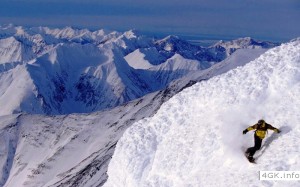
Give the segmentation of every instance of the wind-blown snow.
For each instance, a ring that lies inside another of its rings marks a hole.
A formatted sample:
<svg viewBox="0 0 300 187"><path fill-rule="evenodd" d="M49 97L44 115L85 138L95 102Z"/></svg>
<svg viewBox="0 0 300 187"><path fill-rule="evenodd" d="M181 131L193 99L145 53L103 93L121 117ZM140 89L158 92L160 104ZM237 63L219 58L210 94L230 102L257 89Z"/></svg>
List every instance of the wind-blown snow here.
<svg viewBox="0 0 300 187"><path fill-rule="evenodd" d="M300 181L259 181L259 170L277 170L294 171L300 169L300 151L299 147L300 137L300 98L300 39L292 42L270 50L265 53L257 59L249 63L243 67L239 67L227 73L199 83L184 90L172 98L162 106L155 116L139 121L129 128L119 140L108 170L109 179L105 186L223 186L300 186ZM253 145L253 131L243 136L241 131L261 118L263 118L269 123L283 131L280 135L270 132L264 141L262 149L255 155L258 165L253 165L244 158L243 151L248 147Z"/></svg>

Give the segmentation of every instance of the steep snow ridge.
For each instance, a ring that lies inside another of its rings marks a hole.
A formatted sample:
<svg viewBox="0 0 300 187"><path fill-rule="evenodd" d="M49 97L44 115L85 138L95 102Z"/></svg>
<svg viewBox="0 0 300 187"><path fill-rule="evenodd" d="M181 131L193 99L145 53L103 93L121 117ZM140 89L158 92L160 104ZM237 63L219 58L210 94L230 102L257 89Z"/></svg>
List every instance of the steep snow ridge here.
<svg viewBox="0 0 300 187"><path fill-rule="evenodd" d="M14 127L17 122L17 116L15 115L9 115L11 116L0 117L1 118L0 131L1 136L0 137L0 165L1 170L0 171L0 177L1 175L0 182L0 186L4 186L5 183L9 176L10 171L13 164L13 160L18 141L17 132L18 129ZM1 131L5 128L6 124L8 128L12 128L8 131Z"/></svg>
<svg viewBox="0 0 300 187"><path fill-rule="evenodd" d="M104 108L108 105L114 105L111 100L117 100L119 96L114 97L112 96L119 93L116 88L116 93L113 92L114 88L119 86L122 84L120 79L114 69L116 68L113 62L108 61L114 55L110 54L105 54L93 45L64 44L56 48L54 51L39 58L34 63L28 64L31 76L37 86L39 93L43 98L44 107L50 107L44 110L57 110L55 111L47 111L51 113L64 113L90 111L97 106L97 103L102 103L102 106L98 106L98 108ZM115 79L113 81L109 79Z"/></svg>
<svg viewBox="0 0 300 187"><path fill-rule="evenodd" d="M300 168L299 144L300 138L299 114L300 102L299 98L300 90L300 39L296 41L271 49L255 60L243 67L239 67L227 73L199 83L181 92L162 105L158 112L153 117L142 120L132 125L119 140L108 170L109 179L105 186L220 186L243 186L247 185L262 186L299 186L299 181L259 181L259 170L277 170L294 171ZM242 135L242 130L255 123L262 117L268 122L281 129L281 134L269 133L263 144L262 150L255 155L259 164L255 165L248 162L244 157L243 152L245 148L253 145L253 133L249 131L248 135Z"/></svg>
<svg viewBox="0 0 300 187"><path fill-rule="evenodd" d="M9 62L14 62L25 61L33 58L33 53L29 46L22 45L22 44L13 37L8 37L10 38L1 39L0 42L0 64L6 63Z"/></svg>
<svg viewBox="0 0 300 187"><path fill-rule="evenodd" d="M145 59L145 54L142 53L140 49L136 49L135 51L131 53L126 56L125 55L125 59L132 68L137 69L149 69L154 66L153 65L149 63L150 62Z"/></svg>
<svg viewBox="0 0 300 187"><path fill-rule="evenodd" d="M13 25L9 25L7 26L0 26L0 38L6 38L12 36L16 37L24 43L30 42L33 43L33 47L39 46L41 44L41 37L44 45L50 45L62 43L67 43L72 42L84 44L87 43L99 44L104 42L118 38L123 33L116 32L112 32L101 29L102 30L91 31L87 29L76 29L71 27L67 27L59 29L58 28L38 27L32 27L28 28L19 26L17 27Z"/></svg>
<svg viewBox="0 0 300 187"><path fill-rule="evenodd" d="M115 38L109 39L111 40L106 43L112 42L119 46L123 49L124 55L124 56L134 51L139 48L147 48L153 45L153 43L152 39L142 35L139 35L135 32L137 31L130 30L126 32L125 32L114 39Z"/></svg>
<svg viewBox="0 0 300 187"><path fill-rule="evenodd" d="M183 58L180 54L175 54L174 56L170 58L165 62L159 65L153 67L148 70L155 72L154 76L159 83L163 85L167 85L173 81L174 80L186 77L189 77L189 75L197 72L198 76L200 74L202 70L201 65L198 60L192 60Z"/></svg>
<svg viewBox="0 0 300 187"><path fill-rule="evenodd" d="M114 88L121 86L121 81L116 72L114 63L112 58L113 54L109 54L109 51L102 51L93 45L80 45L76 44L60 44L52 50L45 54L23 65L14 68L8 67L3 67L3 72L0 76L0 83L2 90L0 98L1 103L5 104L1 111L1 115L9 114L13 111L24 111L32 113L51 113L53 114L62 113L92 111L97 105L89 103L94 101L98 95L102 95L101 100L96 100L103 104L97 108L105 108L108 104L112 105L116 103L109 103L110 99L117 100L119 95L114 98L113 95L117 94L121 94L122 91ZM100 90L97 93L93 94L96 90ZM11 101L12 98L19 98ZM12 104L18 101L21 103ZM24 107L28 105L33 107ZM115 89L115 93L111 92ZM32 95L29 97L24 95ZM102 103L106 100L106 104ZM112 62L109 62L109 57Z"/></svg>
<svg viewBox="0 0 300 187"><path fill-rule="evenodd" d="M240 49L238 50L223 61L220 63L216 64L211 67L207 69L202 71L201 74L207 74L207 79L212 77L212 75L214 76L219 75L226 72L239 66L242 66L254 60L267 51L269 50L267 49L261 49L257 48L259 49ZM195 75L198 76L200 75Z"/></svg>
<svg viewBox="0 0 300 187"><path fill-rule="evenodd" d="M257 41L253 39L248 37L235 40L229 42L225 42L221 41L214 45L210 47L202 47L191 44L183 40L176 36L169 36L163 39L154 41L155 47L145 48L140 49L136 50L129 54L125 57L127 61L133 68L138 69L143 69L152 68L151 65L157 65L161 64L165 62L176 54L180 54L183 58L193 60L199 60L200 68L203 69L209 68L210 66L219 62L225 59L231 55L235 52L240 49L268 49L276 46L279 44L269 42ZM139 64L140 66L136 65Z"/></svg>
<svg viewBox="0 0 300 187"><path fill-rule="evenodd" d="M102 29L93 32L86 29L77 29L70 27L66 27L62 29L51 29L47 27L41 27L37 28L30 29L36 31L34 32L42 33L47 36L52 36L57 39L67 39L67 40L79 43L92 43L98 41L100 41L104 39L107 34L108 36L109 31L106 31ZM117 34L119 33L114 33Z"/></svg>
<svg viewBox="0 0 300 187"><path fill-rule="evenodd" d="M119 136L116 127L111 127L108 122L106 126L100 123L98 117L104 115L98 114L92 114L88 116L82 115L58 116L54 117L38 116L24 116L20 117L15 125L4 124L0 132L2 137L11 142L18 142L18 144L8 145L2 148L4 149L1 161L5 161L5 157L15 161L7 161L10 165L7 169L9 173L8 178L6 174L1 182L6 184L3 186L28 186L32 187L37 186L67 186L82 185L89 179L95 177L96 186L102 183L105 178L105 172L101 171L107 163L107 159L109 159L112 153L110 147L114 145L117 137ZM89 164L94 165L92 171L88 168ZM96 172L97 171L103 175L94 176ZM3 124L3 117L1 117L1 124ZM16 150L9 151L12 147ZM101 122L106 122L103 118ZM116 130L115 134L111 132ZM3 143L7 141L0 141Z"/></svg>
<svg viewBox="0 0 300 187"><path fill-rule="evenodd" d="M163 70L170 70L187 69L185 70L191 69L196 70L201 69L200 67L201 62L194 60L187 59L183 57L179 54L175 54L169 58L164 58L160 55L159 54L156 49L138 49L124 57L126 58L125 59L132 68L137 69L141 69L154 71ZM160 63L154 62L159 60L160 58ZM167 61L163 62L162 61L163 59ZM193 68L190 67L193 66ZM202 68L205 69L205 67Z"/></svg>
<svg viewBox="0 0 300 187"><path fill-rule="evenodd" d="M89 44L83 45L74 43L70 44L62 44L58 46L52 51L36 59L36 61L27 64L30 75L36 86L41 102L42 106L47 114L63 114L77 112L90 112L107 108L111 108L140 97L150 92L158 90L158 86L149 77L145 76L141 73L132 71L124 59L119 49L104 50L100 49L93 45Z"/></svg>
<svg viewBox="0 0 300 187"><path fill-rule="evenodd" d="M137 69L148 69L156 65L158 65L164 62L168 59L169 56L165 56L155 47L151 47L147 48L143 48L137 49L134 51L125 56L125 59L132 68Z"/></svg>
<svg viewBox="0 0 300 187"><path fill-rule="evenodd" d="M172 91L173 90L179 86L177 85L182 85L181 89L191 86L196 83L198 82L205 81L215 76L220 75L227 72L240 66L242 66L254 60L267 51L267 49L240 49L225 60L220 63L214 65L207 69L203 70L199 70L191 72L187 75L182 78L172 81L168 86L166 90ZM178 90L180 89L176 89L174 90Z"/></svg>
<svg viewBox="0 0 300 187"><path fill-rule="evenodd" d="M40 186L90 186L101 186L107 179L107 167L112 155L117 141L123 133L125 129L131 125L134 121L153 115L164 101L172 96L172 93L164 91L150 94L142 98L113 109L95 113L85 114L78 114L54 116L32 115L18 115L0 116L0 147L1 151L0 158L1 173L0 181L0 185L5 187L18 186L27 186L31 187ZM177 88L180 89L180 84Z"/></svg>
<svg viewBox="0 0 300 187"><path fill-rule="evenodd" d="M155 69L160 70L167 70L171 71L180 70L197 70L201 69L199 61L195 60L186 59L179 54L176 54L170 58L165 62L150 69L153 70Z"/></svg>
<svg viewBox="0 0 300 187"><path fill-rule="evenodd" d="M39 106L35 106L23 108L21 107L25 105L5 105L11 108L8 110L1 110L1 115L9 114L13 111L25 111L31 113L40 113L53 114L79 112L89 112L106 108L110 108L140 97L152 91L156 91L159 87L148 77L139 72L135 72L131 69L123 58L122 53L118 48L109 48L99 49L96 45L88 44L83 45L75 43L70 44L60 44L39 57L17 68L18 63L8 67L8 64L3 65L3 75L0 76L2 88L6 93L1 95L1 101L8 102L12 95L25 100L15 100L10 103L17 101L30 105L30 103L40 103ZM29 84L25 84L20 86L10 85L6 83L17 84L25 81L6 81L7 77L16 78L16 80L27 80L33 82L32 89L27 89ZM23 96L24 90L16 91L23 88L36 98ZM29 77L17 76L21 68L23 73L28 71ZM6 89L8 87L17 89L16 90ZM18 108L13 109L14 106Z"/></svg>
<svg viewBox="0 0 300 187"><path fill-rule="evenodd" d="M227 57L225 48L221 46L213 47L215 46L209 47L203 47L195 45L193 45L184 40L183 40L176 36L169 36L165 38L164 39L155 41L156 47L160 53L162 55L169 58L170 57L174 55L175 53L179 54L184 57L184 58L189 59L197 60L203 64L202 66L207 66L207 67L211 66L211 62L219 62L223 60Z"/></svg>
<svg viewBox="0 0 300 187"><path fill-rule="evenodd" d="M40 106L39 100L36 99L36 88L27 70L26 69L26 65L20 65L15 68L1 74L0 75L0 99L1 111L0 115L19 113L21 111L31 111L39 113L43 111Z"/></svg>

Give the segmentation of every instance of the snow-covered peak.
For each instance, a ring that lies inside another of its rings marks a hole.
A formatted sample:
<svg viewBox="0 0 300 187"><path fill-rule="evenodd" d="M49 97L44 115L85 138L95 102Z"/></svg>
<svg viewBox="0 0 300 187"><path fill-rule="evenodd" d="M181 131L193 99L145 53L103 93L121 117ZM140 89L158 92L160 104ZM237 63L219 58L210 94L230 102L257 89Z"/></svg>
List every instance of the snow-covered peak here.
<svg viewBox="0 0 300 187"><path fill-rule="evenodd" d="M58 38L73 38L76 33L76 35L80 33L82 32L79 30L74 30L74 29L70 27L66 27L62 29L51 29L46 27L44 28L46 32L46 34L48 34L53 35Z"/></svg>
<svg viewBox="0 0 300 187"><path fill-rule="evenodd" d="M225 53L224 52L225 50L217 48L212 49L210 48L204 48L196 45L192 45L192 44L184 40L183 40L176 36L175 36L170 35L163 39L155 41L155 46L159 52L159 53L168 58L172 57L175 53L179 54L185 58L193 60L197 60L201 62L204 64L208 62L219 62L225 59L226 57Z"/></svg>
<svg viewBox="0 0 300 187"><path fill-rule="evenodd" d="M126 31L124 34L124 35L127 39L136 38L137 38L137 35L135 30L128 30L130 31Z"/></svg>
<svg viewBox="0 0 300 187"><path fill-rule="evenodd" d="M2 39L0 41L1 41L0 46L2 48L6 48L11 45L18 44L20 43L15 39L16 38L12 36L4 39Z"/></svg>
<svg viewBox="0 0 300 187"><path fill-rule="evenodd" d="M26 33L26 32L22 26L18 26L17 28L16 26L16 35L25 35Z"/></svg>
<svg viewBox="0 0 300 187"><path fill-rule="evenodd" d="M0 39L0 64L8 63L13 62L20 62L29 60L33 58L34 56L31 46L24 45L24 44L19 41L13 36L10 37L2 39Z"/></svg>
<svg viewBox="0 0 300 187"><path fill-rule="evenodd" d="M175 54L165 62L161 64L151 68L152 69L160 69L164 71L184 70L195 71L201 69L200 67L200 63L196 60L190 60L186 59L179 54ZM182 63L183 62L185 63Z"/></svg>
<svg viewBox="0 0 300 187"><path fill-rule="evenodd" d="M121 186L215 186L219 185L226 186L244 186L250 184L256 186L285 186L287 181L259 181L259 171L296 171L300 166L299 146L300 128L299 124L300 118L299 114L300 104L299 96L300 92L300 41L294 41L268 51L255 60L242 67L237 68L207 81L203 81L179 93L166 102L153 117L139 121L129 128L118 142L116 149L108 170L109 179L104 186L114 187ZM253 131L243 136L242 131L262 117L269 123L281 129L281 134L269 132L261 150L255 155L258 165L252 165L244 156L244 152L247 147L253 146ZM289 181L289 186L300 186L298 181Z"/></svg>
<svg viewBox="0 0 300 187"><path fill-rule="evenodd" d="M94 42L98 40L101 40L107 33L103 29L101 30L91 31L87 29L77 29L70 27L66 27L62 29L56 29L58 28L53 29L46 27L41 27L43 28L39 28L41 32L54 37L54 38L61 39L66 39L72 41L78 42L82 42L86 41L86 40L90 42Z"/></svg>
<svg viewBox="0 0 300 187"><path fill-rule="evenodd" d="M213 47L222 47L226 49L227 53L229 55L236 51L238 49L243 49L248 48L252 49L259 48L271 48L279 45L279 43L275 43L271 42L263 41L256 40L250 37L246 37L244 38L240 38L235 40L224 42L226 41L222 41L222 40L213 45Z"/></svg>
<svg viewBox="0 0 300 187"><path fill-rule="evenodd" d="M177 45L182 45L182 44L186 45L190 46L188 45L192 46L192 45L185 41L181 39L177 36L171 35L168 36L162 39L156 41L155 44L162 47L164 50L168 51L172 51L176 50Z"/></svg>
<svg viewBox="0 0 300 187"><path fill-rule="evenodd" d="M123 48L125 54L127 54L133 51L138 48L143 48L148 47L152 45L152 39L140 34L139 33L138 31L134 30L129 30L120 35L115 39L112 40L114 43Z"/></svg>
<svg viewBox="0 0 300 187"><path fill-rule="evenodd" d="M165 38L157 40L156 43L159 44L168 43L172 43L177 41L181 39L177 36L171 35L168 36L165 37Z"/></svg>
<svg viewBox="0 0 300 187"><path fill-rule="evenodd" d="M0 26L0 37L10 36L15 35L13 36L31 37L35 35L41 35L47 42L48 43L56 43L70 41L80 43L88 43L86 42L93 43L98 43L105 37L110 34L111 35L115 35L115 37L119 37L120 33L115 32L109 32L111 31L100 29L102 30L91 31L87 29L78 29L70 27L60 28L41 27L37 27L25 28L27 27L8 25L10 26Z"/></svg>

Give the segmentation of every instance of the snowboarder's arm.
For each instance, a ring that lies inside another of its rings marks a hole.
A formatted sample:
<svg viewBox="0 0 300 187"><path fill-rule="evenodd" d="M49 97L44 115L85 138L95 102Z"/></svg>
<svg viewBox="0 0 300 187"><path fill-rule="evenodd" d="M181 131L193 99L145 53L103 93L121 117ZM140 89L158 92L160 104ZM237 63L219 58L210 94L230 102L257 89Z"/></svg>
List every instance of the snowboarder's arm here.
<svg viewBox="0 0 300 187"><path fill-rule="evenodd" d="M254 125L253 125L247 128L247 131L249 131L257 129L257 124L256 124Z"/></svg>
<svg viewBox="0 0 300 187"><path fill-rule="evenodd" d="M243 134L245 134L249 131L257 129L257 124L256 124L254 125L253 125L247 128L243 131Z"/></svg>
<svg viewBox="0 0 300 187"><path fill-rule="evenodd" d="M278 129L269 124L267 124L268 129L272 130L277 133L278 133L282 132Z"/></svg>

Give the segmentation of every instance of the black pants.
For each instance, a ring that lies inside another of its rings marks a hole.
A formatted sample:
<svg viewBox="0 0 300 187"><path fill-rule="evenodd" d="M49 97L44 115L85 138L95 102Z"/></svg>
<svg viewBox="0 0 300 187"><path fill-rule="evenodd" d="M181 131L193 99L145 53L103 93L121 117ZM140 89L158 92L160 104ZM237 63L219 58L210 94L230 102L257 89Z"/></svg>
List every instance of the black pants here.
<svg viewBox="0 0 300 187"><path fill-rule="evenodd" d="M249 156L252 157L253 157L253 156L258 149L259 151L260 147L261 149L262 139L255 135L257 134L254 134L254 135L254 147L251 147L247 149L246 153L249 153Z"/></svg>

